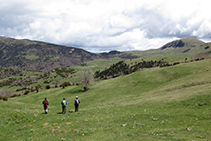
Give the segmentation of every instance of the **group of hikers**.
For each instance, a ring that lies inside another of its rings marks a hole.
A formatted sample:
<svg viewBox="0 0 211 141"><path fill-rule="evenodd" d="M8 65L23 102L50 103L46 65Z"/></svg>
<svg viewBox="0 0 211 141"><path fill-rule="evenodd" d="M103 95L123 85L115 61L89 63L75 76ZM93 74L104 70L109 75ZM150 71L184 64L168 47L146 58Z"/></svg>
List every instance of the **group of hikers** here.
<svg viewBox="0 0 211 141"><path fill-rule="evenodd" d="M67 102L65 98L63 98L62 102L61 100L62 110L62 114L65 114L66 112L66 110ZM46 99L42 102L44 109L45 114L49 113L48 112L48 108L49 102L48 103L47 98L44 98ZM75 101L74 99L75 112L78 112L79 111L79 107L80 101L78 98L78 97L77 95Z"/></svg>

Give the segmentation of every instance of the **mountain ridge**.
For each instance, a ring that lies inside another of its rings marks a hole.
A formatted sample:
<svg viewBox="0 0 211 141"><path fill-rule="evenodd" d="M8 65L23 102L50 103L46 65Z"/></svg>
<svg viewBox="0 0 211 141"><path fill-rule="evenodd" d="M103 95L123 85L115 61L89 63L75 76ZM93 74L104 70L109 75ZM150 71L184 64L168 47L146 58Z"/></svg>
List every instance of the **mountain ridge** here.
<svg viewBox="0 0 211 141"><path fill-rule="evenodd" d="M112 51L108 53L95 54L79 48L68 46L54 44L37 41L33 41L26 39L20 39L22 40L10 38L0 36L0 57L1 61L0 63L0 67L17 68L22 68L22 69L38 71L42 71L46 72L54 69L57 68L65 67L75 65L80 65L85 62L90 61L97 59L109 59L121 54L121 52L116 51Z"/></svg>
<svg viewBox="0 0 211 141"><path fill-rule="evenodd" d="M200 57L211 57L211 43L205 43L197 39L188 37L170 42L157 49L146 51L133 51L121 52L114 50L107 53L102 53L96 54L79 48L68 46L60 45L38 41L35 41L27 39L17 39L6 37L0 37L0 67L14 68L18 68L24 70L38 71L47 72L53 70L57 68L61 68L76 65L81 65L88 61L92 61L98 59L110 59L115 57L119 57L123 59L123 60L128 59L132 59L149 56L147 57L151 57L157 56L164 57L169 56L179 57L180 59L189 57L193 58Z"/></svg>

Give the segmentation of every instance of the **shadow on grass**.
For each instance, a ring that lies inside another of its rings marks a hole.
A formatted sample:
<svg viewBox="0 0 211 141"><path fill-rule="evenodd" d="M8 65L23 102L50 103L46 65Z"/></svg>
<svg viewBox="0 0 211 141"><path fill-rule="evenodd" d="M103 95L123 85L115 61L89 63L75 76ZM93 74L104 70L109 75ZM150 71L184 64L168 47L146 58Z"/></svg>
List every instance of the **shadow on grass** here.
<svg viewBox="0 0 211 141"><path fill-rule="evenodd" d="M68 111L69 113L73 113L75 111ZM64 114L62 112L58 112L57 114Z"/></svg>

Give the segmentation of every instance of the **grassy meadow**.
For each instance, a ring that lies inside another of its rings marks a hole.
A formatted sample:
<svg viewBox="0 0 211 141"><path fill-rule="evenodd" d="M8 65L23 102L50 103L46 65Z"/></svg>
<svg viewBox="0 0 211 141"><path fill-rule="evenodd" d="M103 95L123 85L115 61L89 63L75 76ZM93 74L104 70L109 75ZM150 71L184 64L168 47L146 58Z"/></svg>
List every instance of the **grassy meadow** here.
<svg viewBox="0 0 211 141"><path fill-rule="evenodd" d="M34 92L23 96L11 98L7 101L0 101L0 140L34 141L47 140L55 141L62 140L86 140L90 141L101 140L153 140L211 140L211 63L210 58L206 60L180 64L175 66L160 68L144 69L138 72L112 79L95 82L93 85L89 86L90 90L86 92L82 92L82 86L71 86L64 88L54 88L46 90L42 90L38 93ZM59 113L62 111L60 102L64 96L68 100L67 113L64 115ZM81 103L79 107L79 112L75 114L73 104L75 96L79 96ZM44 114L42 102L46 96L50 104L48 114Z"/></svg>

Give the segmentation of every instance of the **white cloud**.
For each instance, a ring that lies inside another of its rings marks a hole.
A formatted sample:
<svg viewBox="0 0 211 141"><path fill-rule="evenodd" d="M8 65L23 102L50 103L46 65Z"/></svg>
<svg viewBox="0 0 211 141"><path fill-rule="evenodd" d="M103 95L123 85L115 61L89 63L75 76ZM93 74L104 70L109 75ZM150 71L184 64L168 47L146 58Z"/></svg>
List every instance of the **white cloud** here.
<svg viewBox="0 0 211 141"><path fill-rule="evenodd" d="M205 38L203 37L210 38L211 38L211 20L204 20L198 29L193 31L192 35L194 36L198 36L200 38Z"/></svg>
<svg viewBox="0 0 211 141"><path fill-rule="evenodd" d="M169 1L163 0L149 0L144 2L135 0L61 0L18 0L0 0L0 33L6 36L18 38L28 38L34 40L38 40L60 44L70 45L82 48L93 52L97 52L113 50L144 50L153 48L157 48L170 41L176 39L190 36L207 40L211 38L211 19L209 15L211 12L209 6L211 2L207 0L196 0L192 1L188 0L173 0Z"/></svg>

